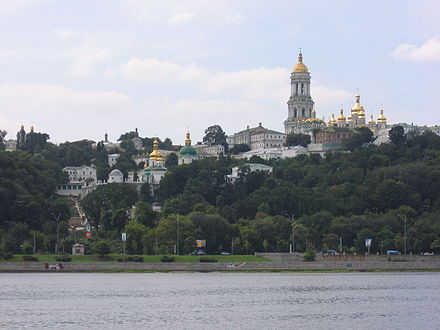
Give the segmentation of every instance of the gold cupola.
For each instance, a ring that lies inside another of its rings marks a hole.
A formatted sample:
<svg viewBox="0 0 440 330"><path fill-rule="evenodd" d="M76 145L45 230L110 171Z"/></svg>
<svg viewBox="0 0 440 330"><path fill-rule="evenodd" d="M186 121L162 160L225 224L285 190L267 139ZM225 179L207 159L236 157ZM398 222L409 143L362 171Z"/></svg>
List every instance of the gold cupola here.
<svg viewBox="0 0 440 330"><path fill-rule="evenodd" d="M380 115L377 120L378 123L383 123L387 121L387 120L383 113L384 113L384 110L382 109L380 109Z"/></svg>
<svg viewBox="0 0 440 330"><path fill-rule="evenodd" d="M162 161L163 159L163 157L159 150L159 143L157 139L156 138L153 142L153 150L150 154L149 159L151 160L158 161Z"/></svg>
<svg viewBox="0 0 440 330"><path fill-rule="evenodd" d="M352 116L353 114L357 114L363 116L361 115L362 113L364 118L365 116L365 112L363 107L360 103L360 95L357 93L355 96L355 104L351 109Z"/></svg>
<svg viewBox="0 0 440 330"><path fill-rule="evenodd" d="M340 109L340 114L337 120L339 122L345 122L346 120L346 118L343 113L343 108Z"/></svg>
<svg viewBox="0 0 440 330"><path fill-rule="evenodd" d="M187 130L185 142L185 146L191 146L190 132L188 131Z"/></svg>
<svg viewBox="0 0 440 330"><path fill-rule="evenodd" d="M368 122L370 124L374 124L375 122L373 116L373 115L372 113Z"/></svg>
<svg viewBox="0 0 440 330"><path fill-rule="evenodd" d="M303 62L303 57L301 52L300 50L298 57L298 62L294 67L292 71L295 72L308 72L308 68L307 67Z"/></svg>
<svg viewBox="0 0 440 330"><path fill-rule="evenodd" d="M332 114L332 116L330 120L328 121L328 125L331 126L335 125L336 123L337 125L337 121L334 114Z"/></svg>

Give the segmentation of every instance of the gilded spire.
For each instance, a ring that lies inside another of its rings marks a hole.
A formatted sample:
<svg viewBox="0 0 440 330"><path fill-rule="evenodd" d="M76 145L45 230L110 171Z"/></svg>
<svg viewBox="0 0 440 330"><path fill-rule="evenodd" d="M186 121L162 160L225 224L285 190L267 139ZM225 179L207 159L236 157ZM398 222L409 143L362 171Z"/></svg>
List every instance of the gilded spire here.
<svg viewBox="0 0 440 330"><path fill-rule="evenodd" d="M185 146L191 146L190 132L188 131L187 130L185 142Z"/></svg>
<svg viewBox="0 0 440 330"><path fill-rule="evenodd" d="M346 120L346 118L343 113L343 108L341 108L340 111L340 116L338 118L338 122L345 122Z"/></svg>
<svg viewBox="0 0 440 330"><path fill-rule="evenodd" d="M298 62L295 66L294 65L293 72L308 72L308 69L306 65L304 64L303 63L303 56L301 50L300 51L298 57Z"/></svg>
<svg viewBox="0 0 440 330"><path fill-rule="evenodd" d="M163 159L163 158L159 150L159 143L157 139L156 138L153 142L153 150L150 154L150 155L149 159L151 160L162 161Z"/></svg>
<svg viewBox="0 0 440 330"><path fill-rule="evenodd" d="M352 108L351 110L352 114L357 114L362 117L365 117L365 112L363 107L360 103L360 96L358 92L355 96L355 104Z"/></svg>
<svg viewBox="0 0 440 330"><path fill-rule="evenodd" d="M383 107L381 110L380 108L380 115L377 120L378 124L379 122L383 123L387 121L387 120L383 113L384 113Z"/></svg>

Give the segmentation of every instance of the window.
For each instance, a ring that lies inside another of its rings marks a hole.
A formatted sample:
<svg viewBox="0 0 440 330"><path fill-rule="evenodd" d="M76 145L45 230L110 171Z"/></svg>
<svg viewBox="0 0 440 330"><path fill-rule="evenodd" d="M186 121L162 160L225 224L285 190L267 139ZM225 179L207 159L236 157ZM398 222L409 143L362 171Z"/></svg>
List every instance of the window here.
<svg viewBox="0 0 440 330"><path fill-rule="evenodd" d="M301 83L301 95L304 95L304 85L305 84Z"/></svg>

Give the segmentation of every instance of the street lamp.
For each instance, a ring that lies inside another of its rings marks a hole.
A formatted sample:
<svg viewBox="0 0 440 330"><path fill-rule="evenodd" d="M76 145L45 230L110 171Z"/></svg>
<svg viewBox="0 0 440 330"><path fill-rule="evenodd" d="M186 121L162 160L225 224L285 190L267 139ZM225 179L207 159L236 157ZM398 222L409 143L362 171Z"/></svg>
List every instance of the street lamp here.
<svg viewBox="0 0 440 330"><path fill-rule="evenodd" d="M54 213L51 213L54 218L56 221L57 226L56 229L57 240L55 248L55 253L58 254L59 250L59 220L62 213L60 212L56 217Z"/></svg>
<svg viewBox="0 0 440 330"><path fill-rule="evenodd" d="M180 216L178 213L177 218L177 238L176 251L177 253L175 254L179 255L179 247L180 231L179 224L180 220Z"/></svg>
<svg viewBox="0 0 440 330"><path fill-rule="evenodd" d="M294 214L290 215L287 212L286 215L287 216L289 217L291 221L292 231L292 249L291 253L295 253L295 238L294 221Z"/></svg>
<svg viewBox="0 0 440 330"><path fill-rule="evenodd" d="M405 214L404 219L404 255L408 254L407 253L407 217Z"/></svg>

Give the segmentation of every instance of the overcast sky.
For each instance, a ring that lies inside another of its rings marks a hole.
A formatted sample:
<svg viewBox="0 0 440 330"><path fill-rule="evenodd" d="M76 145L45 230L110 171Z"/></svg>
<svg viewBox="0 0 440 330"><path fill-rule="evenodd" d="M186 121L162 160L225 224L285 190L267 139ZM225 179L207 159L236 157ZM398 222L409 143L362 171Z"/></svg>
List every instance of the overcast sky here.
<svg viewBox="0 0 440 330"><path fill-rule="evenodd" d="M303 49L304 61L312 75L312 93L318 117L328 117L342 106L348 114L358 90L368 116L372 113L376 118L381 104L390 123L404 122L422 125L440 124L439 106L440 80L440 1L382 1L318 1L234 0L230 1L102 0L16 0L0 2L0 128L9 131L8 138L13 138L23 122L27 131L32 122L36 130L48 133L54 143L84 139L101 140L106 130L114 142L122 133L138 128L140 136L170 137L175 144L183 144L185 131L189 127L194 142L201 140L208 125L220 124L228 135L261 122L263 126L282 131L287 114L291 69L296 64L299 47Z"/></svg>

